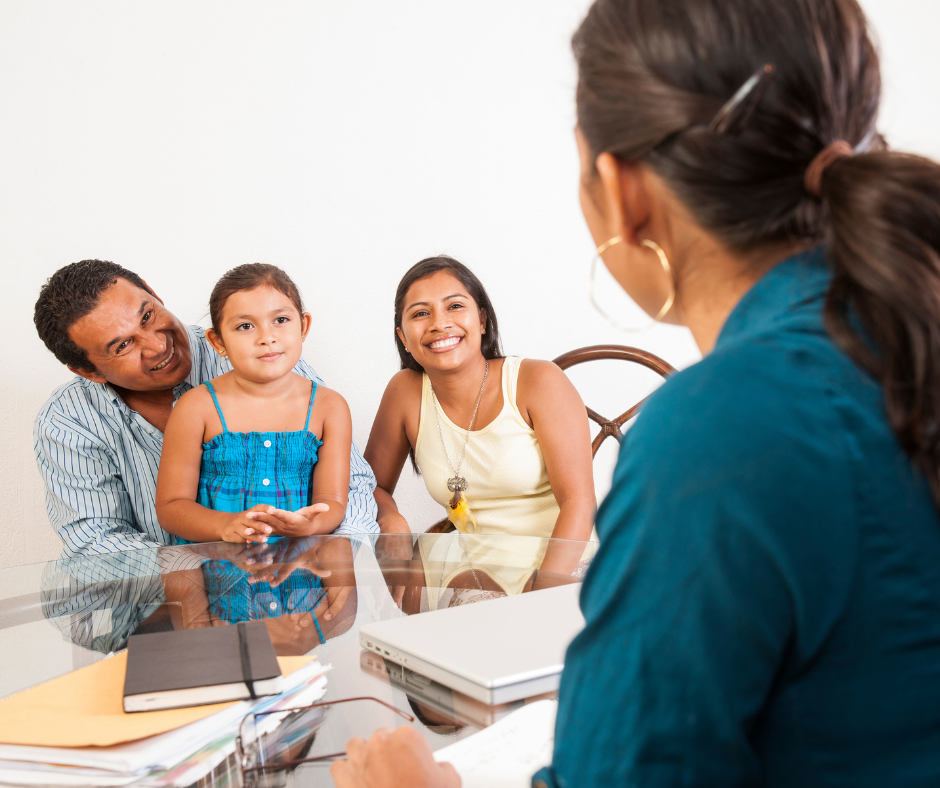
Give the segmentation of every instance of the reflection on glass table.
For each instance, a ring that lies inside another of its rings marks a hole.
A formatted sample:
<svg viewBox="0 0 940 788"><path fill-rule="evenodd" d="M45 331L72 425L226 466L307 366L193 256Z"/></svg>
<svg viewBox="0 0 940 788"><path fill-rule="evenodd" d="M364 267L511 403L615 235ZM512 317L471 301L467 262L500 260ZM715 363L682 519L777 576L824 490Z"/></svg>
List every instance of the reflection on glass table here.
<svg viewBox="0 0 940 788"><path fill-rule="evenodd" d="M303 764L331 761L344 755L343 751L311 756L310 749L331 710L345 703L363 704L372 702L377 703L408 722L414 722L414 717L377 698L371 697L357 697L317 703L303 707L249 714L241 722L236 740L235 758L243 783L249 786L272 786L284 783L288 772Z"/></svg>
<svg viewBox="0 0 940 788"><path fill-rule="evenodd" d="M226 626L238 620L264 620L279 656L313 654L330 669L324 702L369 695L417 718L413 724L437 750L496 721L522 703L490 708L360 649L357 632L362 624L517 593L530 593L559 584L580 582L597 544L522 537L450 534L320 537L287 540L274 546L218 543L141 550L0 570L0 643L9 665L0 685L2 697L90 663L124 647L130 634L209 626ZM309 757L342 751L348 738L404 722L379 704L335 704L309 747ZM303 764L285 777L289 785L330 785L327 767ZM212 780L239 782L233 749L232 757Z"/></svg>
<svg viewBox="0 0 940 788"><path fill-rule="evenodd" d="M528 702L553 697L553 692L503 704L489 705L452 689L427 676L391 661L375 653L363 650L360 657L360 665L362 670L388 683L405 694L412 712L426 727L441 732L455 732L469 725L478 728L488 727Z"/></svg>

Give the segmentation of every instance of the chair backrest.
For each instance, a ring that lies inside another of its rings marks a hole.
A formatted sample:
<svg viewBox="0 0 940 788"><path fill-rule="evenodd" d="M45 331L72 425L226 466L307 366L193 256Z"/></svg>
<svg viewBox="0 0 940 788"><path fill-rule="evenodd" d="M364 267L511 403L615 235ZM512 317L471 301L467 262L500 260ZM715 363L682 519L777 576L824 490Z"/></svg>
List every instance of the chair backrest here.
<svg viewBox="0 0 940 788"><path fill-rule="evenodd" d="M621 360L642 365L665 378L676 371L669 363L655 355L636 348L619 345L596 345L570 351L554 359L554 363L564 370L586 362L602 360ZM634 417L647 398L645 397L615 419L609 419L599 414L590 407L586 407L588 417L602 428L592 442L592 456L596 456L602 442L612 435L619 443L623 438L621 428L627 421Z"/></svg>

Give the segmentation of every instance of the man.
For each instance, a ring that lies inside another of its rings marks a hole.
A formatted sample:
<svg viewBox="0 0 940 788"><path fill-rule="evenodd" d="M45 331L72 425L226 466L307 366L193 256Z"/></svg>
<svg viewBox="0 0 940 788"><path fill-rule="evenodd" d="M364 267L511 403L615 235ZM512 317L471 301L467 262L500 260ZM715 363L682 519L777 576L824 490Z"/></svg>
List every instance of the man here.
<svg viewBox="0 0 940 788"><path fill-rule="evenodd" d="M184 392L229 370L231 366L210 347L200 326L184 326L138 275L108 261L85 260L60 268L42 288L33 313L36 329L48 349L77 376L56 390L37 415L34 427L34 447L44 484L49 518L64 544L63 558L172 544L175 538L161 529L155 514L154 495L164 430L174 403ZM351 453L350 484L346 516L336 533L378 532L373 494L376 479L354 444ZM294 371L310 379L323 382L302 358Z"/></svg>

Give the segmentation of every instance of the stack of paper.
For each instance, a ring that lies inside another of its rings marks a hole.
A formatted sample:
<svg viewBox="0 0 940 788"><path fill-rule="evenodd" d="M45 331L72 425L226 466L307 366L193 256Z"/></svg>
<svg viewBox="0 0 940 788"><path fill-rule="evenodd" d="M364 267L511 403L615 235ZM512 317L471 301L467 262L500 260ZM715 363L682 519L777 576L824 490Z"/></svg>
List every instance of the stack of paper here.
<svg viewBox="0 0 940 788"><path fill-rule="evenodd" d="M437 762L451 762L461 778L463 788L529 788L533 774L541 768L550 764L552 759L557 700L543 700L526 705L479 732L435 752L434 756Z"/></svg>
<svg viewBox="0 0 940 788"><path fill-rule="evenodd" d="M279 658L286 690L281 694L256 700L135 714L122 712L122 690L126 665L126 651L115 656L0 701L0 783L121 786L150 775L167 773L186 761L193 782L206 774L232 752L239 724L248 713L312 704L325 693L327 667L308 657Z"/></svg>

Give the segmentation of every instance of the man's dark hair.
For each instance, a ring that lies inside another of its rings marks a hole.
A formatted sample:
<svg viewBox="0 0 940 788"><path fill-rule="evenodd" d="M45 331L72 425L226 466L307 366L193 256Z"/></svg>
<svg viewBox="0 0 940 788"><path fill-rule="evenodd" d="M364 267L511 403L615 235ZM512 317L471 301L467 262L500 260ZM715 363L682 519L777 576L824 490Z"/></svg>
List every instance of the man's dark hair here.
<svg viewBox="0 0 940 788"><path fill-rule="evenodd" d="M46 346L62 364L91 372L96 371L85 352L72 341L68 332L71 326L95 309L102 293L122 278L153 295L152 291L138 275L112 262L93 259L89 259L66 265L54 273L42 287L34 309L34 323L40 337Z"/></svg>

